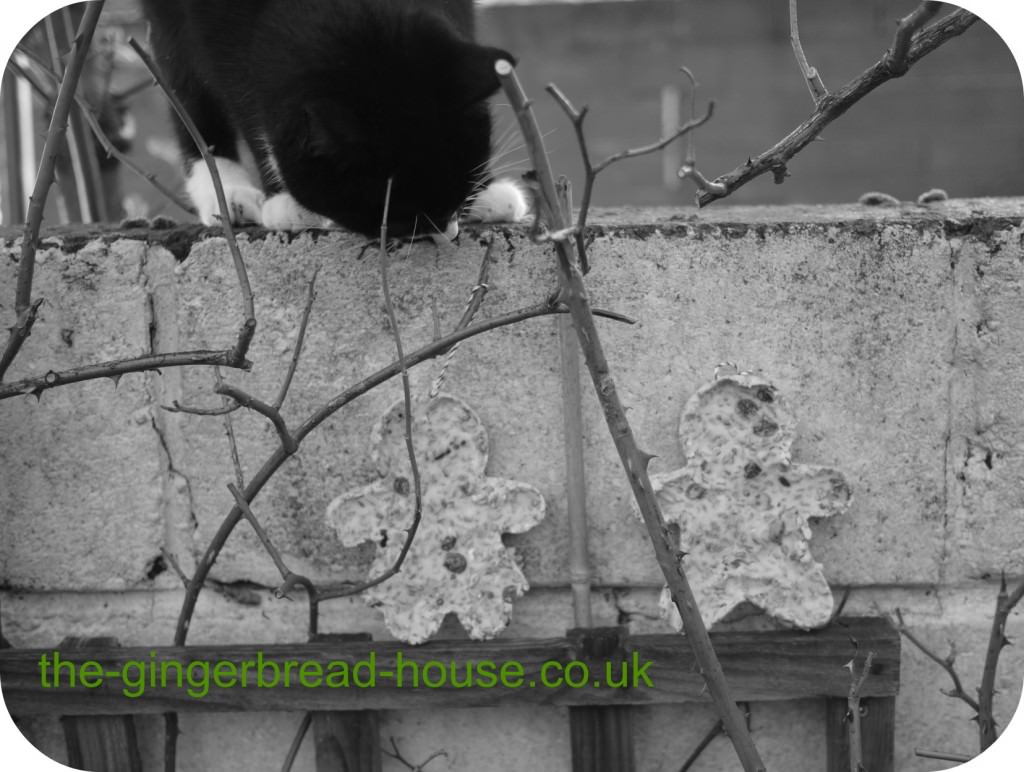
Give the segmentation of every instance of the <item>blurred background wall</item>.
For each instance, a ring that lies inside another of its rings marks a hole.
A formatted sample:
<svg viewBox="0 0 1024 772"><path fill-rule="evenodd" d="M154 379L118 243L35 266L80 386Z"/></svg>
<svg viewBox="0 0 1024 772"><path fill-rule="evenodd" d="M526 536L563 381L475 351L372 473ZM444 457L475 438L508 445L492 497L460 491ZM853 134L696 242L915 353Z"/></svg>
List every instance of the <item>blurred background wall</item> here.
<svg viewBox="0 0 1024 772"><path fill-rule="evenodd" d="M776 143L811 113L813 105L790 48L786 0L627 0L611 2L505 4L491 0L480 9L480 39L504 47L519 57L521 78L534 99L557 171L582 181L574 135L566 119L542 89L554 80L577 106L590 105L587 132L594 159L659 138L664 120L675 123L673 98L681 103L681 121L689 114L689 86L677 67L687 65L699 80L698 110L711 98L716 102L715 117L695 137L698 166L711 179ZM905 77L883 85L828 129L821 140L790 163L791 177L781 186L765 176L730 197L730 203L850 202L866 191L879 190L906 200L933 186L943 187L953 197L1024 194L1024 104L1020 72L1003 40L985 24L978 24L916 65ZM819 70L827 87L836 89L878 60L890 44L896 20L915 6L906 0L817 0L800 6L801 37L810 63ZM660 154L611 167L599 180L595 198L596 205L693 205L693 187L673 177L686 147L681 141ZM151 87L124 98L132 158L173 188L180 189L181 181L163 97ZM109 88L116 96L147 80L146 74L124 42L127 35L146 36L136 0L108 0L103 39L110 56ZM133 175L121 174L121 186L105 216L166 214L179 219L188 216ZM513 127L510 111L498 103L496 139ZM45 105L35 97L37 151L41 145ZM500 159L499 163L526 160L520 149ZM9 134L14 123L4 119L0 130ZM14 169L12 159L4 157L3 169ZM11 195L5 174L5 199ZM0 143L10 155L11 143Z"/></svg>

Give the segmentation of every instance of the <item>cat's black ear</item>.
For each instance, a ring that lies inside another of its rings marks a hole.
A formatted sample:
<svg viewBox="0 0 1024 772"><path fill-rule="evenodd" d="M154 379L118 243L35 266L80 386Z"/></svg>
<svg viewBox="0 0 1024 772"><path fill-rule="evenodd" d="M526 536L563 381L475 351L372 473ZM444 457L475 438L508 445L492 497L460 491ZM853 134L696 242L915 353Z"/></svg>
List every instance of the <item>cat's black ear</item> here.
<svg viewBox="0 0 1024 772"><path fill-rule="evenodd" d="M516 61L512 55L501 49L473 44L467 44L463 48L460 60L457 64L454 77L456 92L461 107L467 107L482 102L493 94L501 87L495 69L495 63L503 59L515 65Z"/></svg>

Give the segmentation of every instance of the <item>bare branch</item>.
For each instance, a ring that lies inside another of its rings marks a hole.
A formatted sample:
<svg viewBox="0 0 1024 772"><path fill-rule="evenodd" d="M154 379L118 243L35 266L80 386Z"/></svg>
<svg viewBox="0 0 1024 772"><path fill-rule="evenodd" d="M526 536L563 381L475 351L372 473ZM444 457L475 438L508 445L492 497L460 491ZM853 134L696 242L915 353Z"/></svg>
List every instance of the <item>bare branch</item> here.
<svg viewBox="0 0 1024 772"><path fill-rule="evenodd" d="M697 206L703 206L729 195L753 179L771 171L779 183L786 177L786 163L820 135L824 128L877 87L900 74L892 70L888 54L859 76L824 98L812 115L771 148L728 173L713 181L724 185L724 192L702 191L696 198ZM961 34L977 20L976 16L964 10L958 10L915 36L905 59L908 68L949 40Z"/></svg>
<svg viewBox="0 0 1024 772"><path fill-rule="evenodd" d="M166 95L172 107L193 140L209 170L221 214L221 223L233 260L239 286L241 291L244 322L239 331L237 341L232 353L236 361L244 359L256 330L256 323L253 296L244 262L238 247L231 221L231 213L228 206L217 167L209 147L202 137L195 124L151 57L134 38L129 38L128 43L135 51Z"/></svg>
<svg viewBox="0 0 1024 772"><path fill-rule="evenodd" d="M1008 616L1024 595L1024 578L1017 584L1012 593L1008 593L1005 572L1001 578L986 654L978 697L979 751L983 752L994 743L997 737L997 727L994 715L993 704L996 691L995 684L998 662L1002 649L1010 644L1005 629Z"/></svg>
<svg viewBox="0 0 1024 772"><path fill-rule="evenodd" d="M680 137L688 134L711 119L713 113L714 103L710 101L705 115L698 117L693 117L667 136L649 145L619 152L594 165L591 160L583 126L588 110L587 105L577 110L555 83L549 83L545 89L556 101L573 125L585 172L585 178L579 213L575 226L576 248L586 272L588 265L584 235L597 175L609 166L619 161L659 151ZM543 139L539 134L536 140L524 137L531 158L537 158L535 144ZM565 235L569 227L555 227L550 216L545 215L544 219L558 234ZM693 81L692 73L687 68L681 68L689 77ZM571 212L565 215L565 219L571 219ZM541 219L541 211L538 206L538 219ZM543 200L544 195L537 197Z"/></svg>
<svg viewBox="0 0 1024 772"><path fill-rule="evenodd" d="M859 676L856 671L856 657L850 660L849 667L851 674L851 685L848 696L849 740L850 745L849 758L851 772L865 772L863 761L863 748L861 726L860 703L860 693L866 680L870 674L875 652L869 650Z"/></svg>
<svg viewBox="0 0 1024 772"><path fill-rule="evenodd" d="M803 50L799 35L797 11L798 0L789 0L790 24L790 37L793 50L799 66L807 84L813 100L816 106L820 103L823 98L829 94L815 67L810 66Z"/></svg>
<svg viewBox="0 0 1024 772"><path fill-rule="evenodd" d="M301 353L312 308L316 295L316 282L319 271L319 266L314 272L308 285L307 298L296 339L295 346L287 373L273 405L275 409L280 410L285 400L297 367Z"/></svg>
<svg viewBox="0 0 1024 772"><path fill-rule="evenodd" d="M657 559L683 621L686 635L714 703L746 772L766 769L741 714L732 697L697 607L693 593L670 538L647 472L650 456L638 447L612 377L590 306L587 291L570 242L558 241L553 243L558 262L562 300L569 308L595 391L653 545ZM505 94L514 110L533 162L541 194L538 204L551 228L557 231L567 227L560 205L556 186L536 119L511 63L500 59L494 67Z"/></svg>
<svg viewBox="0 0 1024 772"><path fill-rule="evenodd" d="M893 43L884 60L889 70L896 76L904 74L909 68L911 63L908 58L914 35L926 25L939 11L941 7L940 3L927 0L919 5L912 13L899 20Z"/></svg>
<svg viewBox="0 0 1024 772"><path fill-rule="evenodd" d="M257 535L261 543L274 563L284 582L282 586L275 591L278 598L286 597L291 588L297 585L304 586L310 595L315 597L317 593L314 585L307 577L296 574L290 570L266 532L237 487L233 484L228 484L228 488L245 518L250 524Z"/></svg>
<svg viewBox="0 0 1024 772"><path fill-rule="evenodd" d="M282 766L282 772L291 772L299 750L311 724L312 718L312 714L308 712L303 715Z"/></svg>
<svg viewBox="0 0 1024 772"><path fill-rule="evenodd" d="M222 395L224 425L229 444L229 451L235 473L238 488L243 488L245 484L244 473L242 467L231 415L234 411L228 408L234 406L241 407L241 402L233 401L228 395ZM215 383L215 389L225 385L218 366L214 369Z"/></svg>
<svg viewBox="0 0 1024 772"><path fill-rule="evenodd" d="M971 756L946 752L928 750L916 748L914 751L916 756L923 758L935 759L949 761L960 763L965 763L971 760Z"/></svg>
<svg viewBox="0 0 1024 772"><path fill-rule="evenodd" d="M947 692L942 692L948 696L957 698L961 700L976 712L980 709L977 701L964 691L961 680L954 666L955 660L955 653L952 649L950 654L945 658L938 656L917 638L906 626L903 619L901 610L897 608L895 612L898 621L897 630L924 654L935 662L947 672L954 685L954 690Z"/></svg>
<svg viewBox="0 0 1024 772"><path fill-rule="evenodd" d="M40 395L43 391L59 386L107 377L117 382L124 374L147 371L157 371L164 368L194 365L229 367L249 371L253 363L244 359L237 361L233 350L221 351L196 350L164 354L152 354L134 358L118 360L75 368L59 372L51 371L42 375L7 384L0 384L0 400L24 394Z"/></svg>
<svg viewBox="0 0 1024 772"><path fill-rule="evenodd" d="M389 177L381 227L379 256L381 280L385 308L389 319L396 347L402 385L404 406L404 438L411 471L414 500L413 516L400 552L391 566L379 576L365 582L319 594L321 600L357 594L388 580L399 572L411 548L422 519L422 481L413 441L413 411L410 382L397 319L390 292L387 268L389 257L386 247L387 241L387 220L393 180Z"/></svg>
<svg viewBox="0 0 1024 772"><path fill-rule="evenodd" d="M35 256L47 197L55 176L57 158L66 136L70 111L76 89L86 62L89 47L104 4L103 0L93 0L87 6L72 45L69 64L61 81L42 152L42 157L29 203L28 217L25 225L18 271L15 299L16 319L4 350L0 358L0 382L30 333L40 304L31 298L35 264Z"/></svg>
<svg viewBox="0 0 1024 772"><path fill-rule="evenodd" d="M298 445L288 428L283 417L278 409L250 395L241 389L230 384L222 384L215 387L215 392L229 397L245 407L259 413L270 420L278 434L283 449L287 455L292 455L297 451Z"/></svg>

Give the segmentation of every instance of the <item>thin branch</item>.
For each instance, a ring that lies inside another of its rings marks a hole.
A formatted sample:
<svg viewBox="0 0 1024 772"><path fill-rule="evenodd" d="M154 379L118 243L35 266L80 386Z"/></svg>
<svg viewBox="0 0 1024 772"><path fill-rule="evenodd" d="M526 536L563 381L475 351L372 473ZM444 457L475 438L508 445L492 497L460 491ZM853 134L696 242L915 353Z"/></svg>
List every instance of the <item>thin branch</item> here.
<svg viewBox="0 0 1024 772"><path fill-rule="evenodd" d="M684 762L678 772L688 772L715 738L724 733L724 725L720 718L715 723L698 743Z"/></svg>
<svg viewBox="0 0 1024 772"><path fill-rule="evenodd" d="M941 760L963 763L970 761L973 757L966 755L952 753L948 752L936 751L915 748L914 752L917 757Z"/></svg>
<svg viewBox="0 0 1024 772"><path fill-rule="evenodd" d="M442 749L434 752L425 760L419 764L414 764L405 759L399 750L394 737L390 737L389 740L392 747L392 751L381 749L384 754L389 756L405 766L412 772L424 772L425 767L433 760L440 757L448 758L448 752Z"/></svg>
<svg viewBox="0 0 1024 772"><path fill-rule="evenodd" d="M19 264L15 297L15 322L0 360L0 382L30 333L38 310L38 301L33 302L32 295L36 251L47 197L55 176L57 158L66 136L69 116L76 89L86 62L89 47L104 4L104 0L94 0L87 5L72 45L69 64L61 81L42 152L42 158L30 199Z"/></svg>
<svg viewBox="0 0 1024 772"><path fill-rule="evenodd" d="M319 268L318 266L314 271L308 286L306 302L297 335L294 349L287 373L283 381L278 394L273 403L275 409L280 410L285 400L298 365L312 308L316 297L316 284Z"/></svg>
<svg viewBox="0 0 1024 772"><path fill-rule="evenodd" d="M255 515L237 487L233 484L228 484L228 488L246 520L250 523L264 548L273 561L285 584L275 592L278 598L287 597L287 592L292 587L298 585L304 586L311 595L316 596L316 589L312 582L307 577L296 574L286 564L267 533Z"/></svg>
<svg viewBox="0 0 1024 772"><path fill-rule="evenodd" d="M803 50L799 35L797 8L798 0L789 0L790 24L790 37L793 50L816 107L823 98L829 94L815 67L810 66Z"/></svg>
<svg viewBox="0 0 1024 772"><path fill-rule="evenodd" d="M839 618L845 608L852 591L851 586L846 586L840 599L830 615L830 616L824 627L829 627Z"/></svg>
<svg viewBox="0 0 1024 772"><path fill-rule="evenodd" d="M578 339L610 432L646 526L659 564L683 621L686 635L713 701L746 772L766 769L740 712L732 698L721 667L697 607L694 596L662 515L647 472L647 465L653 456L638 447L609 368L590 306L588 294L570 242L555 242L563 301L570 309ZM541 193L539 203L551 228L557 231L567 226L559 205L557 191L536 119L510 61L500 60L494 65L499 81L515 112L535 169Z"/></svg>
<svg viewBox="0 0 1024 772"><path fill-rule="evenodd" d="M570 120L574 129L585 172L585 181L576 225L577 233L577 249L582 257L586 252L581 247L582 237L585 230L596 178L599 173L616 162L659 151L672 142L710 120L713 113L714 103L710 102L704 116L696 117L678 127L675 131L653 143L642 147L621 151L606 158L595 166L591 160L583 126L589 108L585 106L577 110L568 98L554 83L549 83L546 89ZM531 157L535 157L536 148L532 146L533 139L526 138L527 147ZM549 217L549 226L558 232L566 230L550 225L551 221ZM543 142L539 134L536 141Z"/></svg>
<svg viewBox="0 0 1024 772"><path fill-rule="evenodd" d="M455 332L466 328L475 316L489 290L488 279L495 240L492 234L487 242L487 246L482 260L477 280L470 293L470 297L459 321L454 328ZM450 347L444 354L444 360L437 376L434 380L428 393L431 399L435 398L439 393L450 366L459 347L459 342ZM440 337L440 331L436 314L435 317L435 337Z"/></svg>
<svg viewBox="0 0 1024 772"><path fill-rule="evenodd" d="M914 35L936 16L941 8L941 3L927 0L919 5L912 13L899 20L893 43L884 60L888 68L896 77L906 73L910 66L909 55Z"/></svg>
<svg viewBox="0 0 1024 772"><path fill-rule="evenodd" d="M386 247L387 241L387 219L393 180L389 178L387 187L380 239L380 270L384 304L390 323L397 353L403 392L404 410L404 437L408 459L410 463L414 497L414 507L413 516L400 552L390 567L380 575L370 580L349 587L319 594L320 600L358 594L388 580L399 572L410 551L422 517L422 481L413 441L413 411L410 382L397 319L390 292L387 268L389 257Z"/></svg>
<svg viewBox="0 0 1024 772"><path fill-rule="evenodd" d="M945 658L938 656L917 638L906 626L903 619L901 610L897 608L895 611L898 622L897 629L905 637L917 648L946 671L954 685L954 690L942 692L948 696L958 698L976 712L979 711L979 705L977 701L964 691L961 680L954 666L955 662L955 651L951 649L950 654Z"/></svg>
<svg viewBox="0 0 1024 772"><path fill-rule="evenodd" d="M312 714L307 711L304 715L298 727L282 766L282 772L291 772L299 750L311 724L312 718Z"/></svg>
<svg viewBox="0 0 1024 772"><path fill-rule="evenodd" d="M278 409L250 395L241 389L230 384L222 384L215 387L215 392L229 397L245 407L259 413L271 421L279 437L283 450L289 455L293 454L298 450L298 445L288 428L283 417Z"/></svg>
<svg viewBox="0 0 1024 772"><path fill-rule="evenodd" d="M188 414L200 416L219 416L226 415L241 409L242 405L236 402L231 402L215 408L208 408L196 406L190 406L181 404L178 400L174 400L170 406L162 405L161 408L167 412Z"/></svg>
<svg viewBox="0 0 1024 772"><path fill-rule="evenodd" d="M978 696L979 751L983 752L994 743L997 737L997 729L993 707L995 692L995 683L999 657L1002 649L1010 644L1005 629L1008 616L1024 595L1024 580L1020 581L1010 595L1007 590L1005 572L1001 577L1000 587L997 597Z"/></svg>
<svg viewBox="0 0 1024 772"><path fill-rule="evenodd" d="M256 323L253 296L244 262L236 240L231 221L231 212L227 203L219 173L210 148L202 137L197 127L151 57L134 38L129 38L128 43L135 51L166 95L172 107L193 140L209 170L221 214L221 223L232 258L242 296L242 302L244 322L239 331L235 346L232 352L235 360L241 361L245 356L256 330Z"/></svg>
<svg viewBox="0 0 1024 772"><path fill-rule="evenodd" d="M227 395L222 395L223 408L226 409L223 413L225 432L228 439L230 456L235 473L237 485L240 489L245 486L244 476L231 416L233 410L227 409L233 406L241 407L241 403L233 400ZM215 388L222 387L224 383L219 367L214 368Z"/></svg>
<svg viewBox="0 0 1024 772"><path fill-rule="evenodd" d="M855 656L848 665L851 673L851 685L848 696L849 739L850 747L849 754L850 768L851 772L864 772L860 706L860 693L866 680L870 674L875 652L869 650L859 676L856 671Z"/></svg>
<svg viewBox="0 0 1024 772"><path fill-rule="evenodd" d="M724 186L724 191L706 190L697 195L697 206L704 206L715 200L726 197L753 179L771 171L779 183L786 177L786 163L820 135L824 128L877 87L902 73L893 71L888 52L882 59L859 76L824 98L814 113L774 146L730 172L717 178L714 182ZM971 26L978 18L961 8L915 36L905 58L907 68Z"/></svg>
<svg viewBox="0 0 1024 772"><path fill-rule="evenodd" d="M139 357L94 364L59 372L51 371L41 376L37 376L6 384L0 384L0 400L24 394L40 395L43 391L59 386L106 377L118 382L121 376L131 373L147 371L158 371L164 368L196 365L211 366L224 366L249 371L253 364L245 359L237 360L234 351L195 350L165 354L150 354Z"/></svg>

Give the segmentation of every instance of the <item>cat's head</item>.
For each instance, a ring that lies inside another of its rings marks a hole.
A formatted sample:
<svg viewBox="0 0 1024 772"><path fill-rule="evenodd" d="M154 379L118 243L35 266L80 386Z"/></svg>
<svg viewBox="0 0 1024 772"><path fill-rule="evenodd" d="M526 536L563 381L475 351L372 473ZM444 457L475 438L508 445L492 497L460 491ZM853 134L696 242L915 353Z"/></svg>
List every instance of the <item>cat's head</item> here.
<svg viewBox="0 0 1024 772"><path fill-rule="evenodd" d="M287 104L280 106L271 142L284 184L299 203L345 227L371 236L380 229L388 179L393 179L389 208L389 233L406 236L415 228L421 233L444 229L486 172L490 151L491 115L486 101L500 86L493 66L498 59L513 60L509 53L463 40L448 24L426 13L410 15L399 24L373 24L354 42L350 37L327 63L317 63L302 73Z"/></svg>

